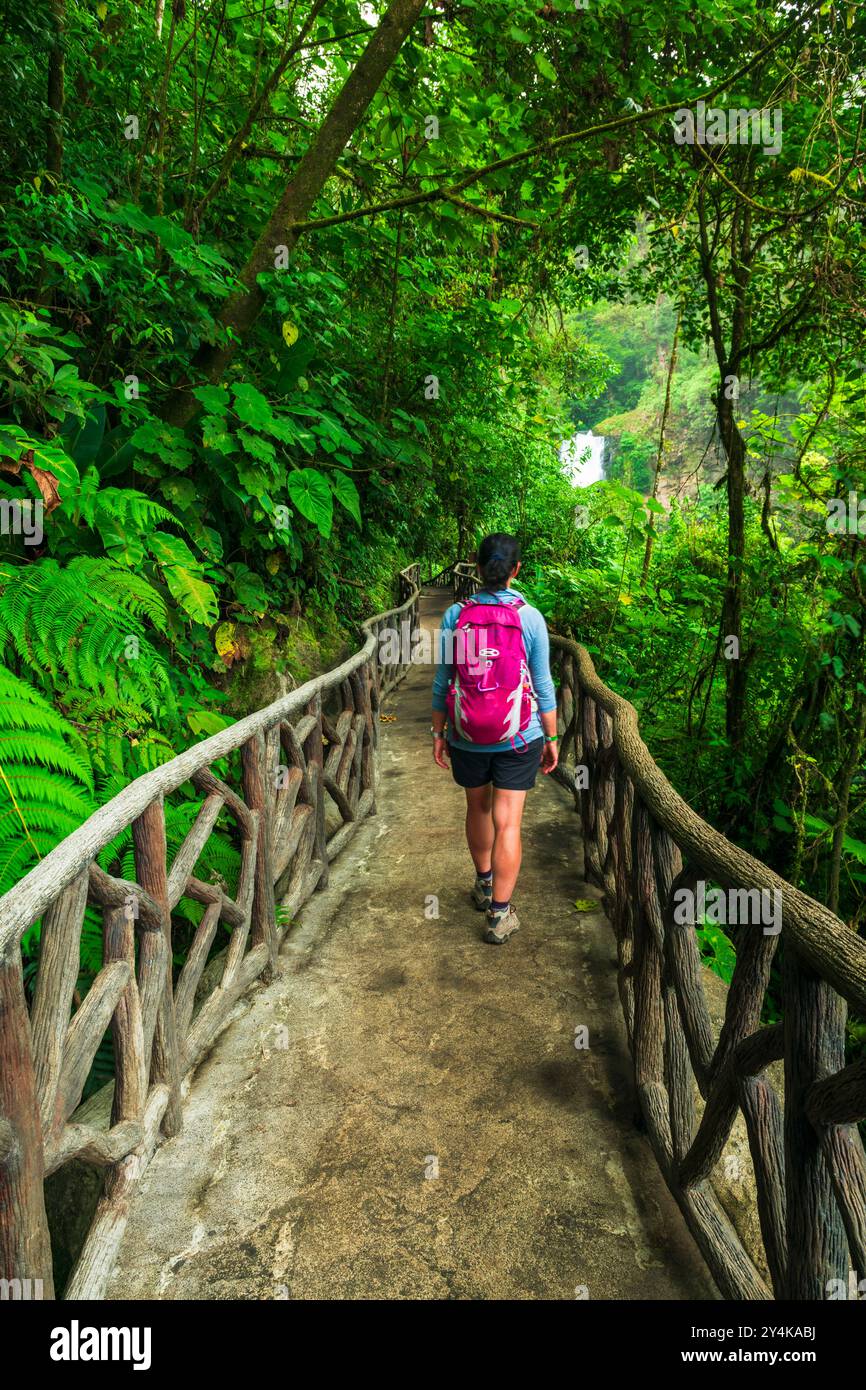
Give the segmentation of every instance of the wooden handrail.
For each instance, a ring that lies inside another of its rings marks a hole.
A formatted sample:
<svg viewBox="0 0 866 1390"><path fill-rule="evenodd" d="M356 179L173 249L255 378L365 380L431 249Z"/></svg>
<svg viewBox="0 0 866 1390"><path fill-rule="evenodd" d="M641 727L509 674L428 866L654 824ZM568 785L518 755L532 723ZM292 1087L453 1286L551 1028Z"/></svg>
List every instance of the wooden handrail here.
<svg viewBox="0 0 866 1390"><path fill-rule="evenodd" d="M69 1298L99 1298L122 1234L131 1189L145 1169L161 1134L174 1135L181 1125L181 1081L209 1051L239 997L274 965L284 930L277 922L276 899L289 919L328 878L328 865L375 807L380 702L409 671L398 642L379 642L385 627L409 628L410 643L418 624L419 568L413 564L398 575L398 606L365 621L363 645L347 661L135 780L50 852L0 903L0 1278L41 1280L45 1297L53 1297L50 1244L43 1195L43 1177L78 1155L105 1168L105 1191L66 1292ZM114 1038L115 1076L110 1127L106 1133L74 1118L95 1053L109 1024ZM233 898L223 884L203 882L193 872L222 814L233 823L241 864ZM104 965L73 1015L83 917L88 903L103 913ZM197 816L171 864L167 858L165 800L189 783L202 799ZM175 989L172 968L172 909L183 896L200 902L205 908ZM115 879L96 863L98 854L128 827L132 829L136 882ZM31 1010L27 1008L20 947L22 933L41 918L40 957ZM220 979L194 1013L197 994L220 922L231 933ZM239 752L239 771L216 776L213 767ZM327 805L341 822L329 832Z"/></svg>
<svg viewBox="0 0 866 1390"><path fill-rule="evenodd" d="M453 583L454 564L452 563L434 574L429 578L421 581L421 588L450 588Z"/></svg>

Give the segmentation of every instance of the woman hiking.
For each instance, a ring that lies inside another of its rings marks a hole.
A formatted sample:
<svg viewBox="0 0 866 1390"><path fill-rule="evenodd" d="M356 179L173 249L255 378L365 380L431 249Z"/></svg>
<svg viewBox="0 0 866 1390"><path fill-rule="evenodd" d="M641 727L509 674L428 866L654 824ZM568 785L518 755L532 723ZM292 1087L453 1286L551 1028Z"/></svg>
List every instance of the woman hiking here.
<svg viewBox="0 0 866 1390"><path fill-rule="evenodd" d="M483 586L469 602L453 604L443 616L439 660L433 684L432 711L433 758L440 768L449 769L466 794L466 838L477 876L470 896L477 909L486 911L485 943L501 945L520 927L511 899L521 865L521 823L526 793L534 784L539 766L549 774L558 762L555 693L549 667L549 640L544 616L511 587L520 570L520 545L515 537L497 532L483 539L477 553L477 568Z"/></svg>

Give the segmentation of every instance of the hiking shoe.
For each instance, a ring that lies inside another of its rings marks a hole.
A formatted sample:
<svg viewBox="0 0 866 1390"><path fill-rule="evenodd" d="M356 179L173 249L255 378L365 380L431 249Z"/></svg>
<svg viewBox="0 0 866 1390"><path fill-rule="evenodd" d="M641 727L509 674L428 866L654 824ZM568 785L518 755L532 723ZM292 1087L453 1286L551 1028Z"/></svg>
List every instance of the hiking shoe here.
<svg viewBox="0 0 866 1390"><path fill-rule="evenodd" d="M513 908L510 906L506 909L496 912L488 908L487 913L487 926L482 939L489 944L502 944L515 932L519 929L519 920Z"/></svg>
<svg viewBox="0 0 866 1390"><path fill-rule="evenodd" d="M490 907L492 900L492 878L486 879L477 876L470 895L474 906L480 911L484 911Z"/></svg>

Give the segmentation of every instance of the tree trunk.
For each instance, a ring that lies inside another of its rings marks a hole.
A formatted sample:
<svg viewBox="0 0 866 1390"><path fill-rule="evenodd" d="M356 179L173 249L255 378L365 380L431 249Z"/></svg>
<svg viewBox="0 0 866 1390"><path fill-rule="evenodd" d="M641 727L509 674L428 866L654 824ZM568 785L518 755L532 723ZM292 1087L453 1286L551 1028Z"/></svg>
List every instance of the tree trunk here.
<svg viewBox="0 0 866 1390"><path fill-rule="evenodd" d="M660 426L658 452L651 497L652 502L657 500L658 488L664 460L665 438L671 403L672 383L677 361L682 310L679 306L677 313L676 323L667 375L665 396ZM641 587L645 589L648 576L654 539L654 515L651 510L649 517L648 530L646 541L641 582Z"/></svg>
<svg viewBox="0 0 866 1390"><path fill-rule="evenodd" d="M233 334L225 344L203 346L194 360L195 375L209 382L217 381L258 316L265 300L257 278L264 272L274 270L276 247L285 245L291 253L298 239L293 225L305 219L333 171L341 153L359 125L421 11L424 0L393 0L355 66L273 211L239 277L242 286L229 298L218 318L219 324ZM185 426L198 409L188 382L175 395L164 415L175 426Z"/></svg>
<svg viewBox="0 0 866 1390"><path fill-rule="evenodd" d="M745 547L744 501L746 486L745 466L746 454L745 444L736 422L738 391L731 389L737 383L742 359L747 310L747 294L751 271L751 208L736 205L730 227L730 256L734 271L730 316L730 348L725 348L724 320L718 297L719 282L707 229L705 196L702 191L698 200L702 272L706 286L712 343L721 377L715 400L716 416L721 442L727 458L728 532L728 561L726 585L722 608L722 643L727 636L736 638L736 652L726 658L726 734L733 749L740 745L744 733L746 670L742 650L742 576ZM744 182L748 190L754 177L754 158L750 150Z"/></svg>
<svg viewBox="0 0 866 1390"><path fill-rule="evenodd" d="M744 510L746 449L734 417L736 401L726 398L724 385L726 374L723 370L717 401L717 417L722 443L727 459L728 533L728 565L722 612L723 624L723 639L733 636L736 640L735 654L726 658L726 735L732 747L740 746L744 733L746 673L742 650L742 587L745 534Z"/></svg>
<svg viewBox="0 0 866 1390"><path fill-rule="evenodd" d="M58 182L62 175L63 149L63 127L65 76L65 0L52 0L51 7L54 35L48 58L47 93L48 119L46 145L46 169Z"/></svg>

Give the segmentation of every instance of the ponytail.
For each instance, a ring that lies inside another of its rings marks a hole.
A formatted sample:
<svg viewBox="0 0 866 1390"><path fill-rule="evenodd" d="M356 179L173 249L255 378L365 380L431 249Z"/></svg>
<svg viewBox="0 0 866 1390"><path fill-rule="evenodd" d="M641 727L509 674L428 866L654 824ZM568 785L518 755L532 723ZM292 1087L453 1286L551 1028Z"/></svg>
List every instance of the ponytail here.
<svg viewBox="0 0 866 1390"><path fill-rule="evenodd" d="M478 548L477 555L477 562L485 590L495 590L504 586L521 559L520 542L514 537L504 533L494 533L483 540Z"/></svg>

